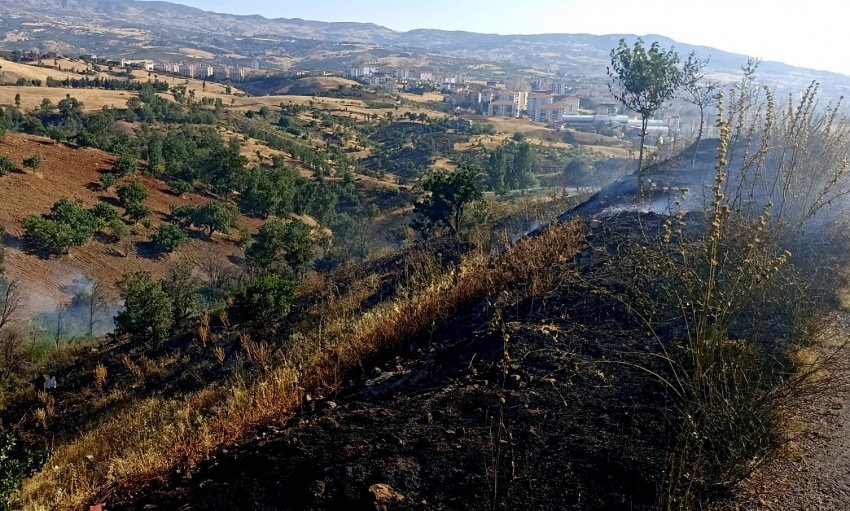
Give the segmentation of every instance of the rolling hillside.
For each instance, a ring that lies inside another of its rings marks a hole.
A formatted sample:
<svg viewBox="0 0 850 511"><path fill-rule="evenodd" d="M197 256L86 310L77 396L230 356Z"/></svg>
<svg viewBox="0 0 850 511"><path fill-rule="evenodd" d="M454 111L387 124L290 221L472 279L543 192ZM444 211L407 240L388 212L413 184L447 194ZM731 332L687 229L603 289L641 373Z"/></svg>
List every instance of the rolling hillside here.
<svg viewBox="0 0 850 511"><path fill-rule="evenodd" d="M114 157L99 150L55 144L49 139L8 133L0 142L0 154L20 164L23 158L38 155L42 163L37 170L9 174L0 178L0 224L5 228L6 264L7 276L23 284L27 297L25 307L29 313L47 312L71 298L63 289L82 277L91 277L112 288L129 271L147 271L161 278L176 261L204 254L214 254L225 264L233 266L234 257L239 257L242 251L230 240L217 237L212 241L200 236L193 236L192 243L170 256L160 258L148 241L149 230L140 225L134 226L132 238L134 249L128 257L123 256L123 246L103 237L96 237L82 247L72 248L68 256L45 259L29 253L22 240L21 220L32 214L48 213L52 205L62 196L82 200L87 208L102 200L114 202L115 190L104 192L99 189L98 180L100 173L111 168ZM209 199L193 194L178 197L169 192L166 184L147 177L138 177L150 194L145 203L152 211L152 229L168 217L170 205L203 204ZM258 221L243 217L240 224L249 229L256 227Z"/></svg>

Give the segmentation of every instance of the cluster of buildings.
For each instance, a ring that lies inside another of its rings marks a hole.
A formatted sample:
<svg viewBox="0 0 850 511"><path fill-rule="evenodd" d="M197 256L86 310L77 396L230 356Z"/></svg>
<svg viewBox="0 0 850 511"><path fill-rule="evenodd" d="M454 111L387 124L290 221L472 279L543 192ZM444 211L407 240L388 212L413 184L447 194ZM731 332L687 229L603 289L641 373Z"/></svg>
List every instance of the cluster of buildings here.
<svg viewBox="0 0 850 511"><path fill-rule="evenodd" d="M391 68L376 62L368 62L350 69L348 77L366 85L381 88L389 92L397 92L407 87L418 87L424 85L430 85L441 90L452 90L466 82L466 74L450 75L437 75L432 72L409 68Z"/></svg>
<svg viewBox="0 0 850 511"><path fill-rule="evenodd" d="M239 82L245 79L246 73L246 69L241 67L234 67L218 65L214 66L208 65L196 65L184 63L157 62L152 65L152 70L161 73L168 73L201 80L209 80L221 82L228 80L232 82Z"/></svg>

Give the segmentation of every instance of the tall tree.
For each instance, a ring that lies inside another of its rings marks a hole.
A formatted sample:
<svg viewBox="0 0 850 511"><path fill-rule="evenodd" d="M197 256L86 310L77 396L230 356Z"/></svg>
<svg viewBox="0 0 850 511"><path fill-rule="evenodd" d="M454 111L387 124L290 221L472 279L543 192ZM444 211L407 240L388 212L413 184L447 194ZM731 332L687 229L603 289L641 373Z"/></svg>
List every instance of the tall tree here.
<svg viewBox="0 0 850 511"><path fill-rule="evenodd" d="M720 86L718 82L706 80L705 69L711 59L700 59L695 52L691 52L682 66L681 86L683 93L681 99L699 108L700 121L697 139L694 147L693 164L695 165L700 143L704 133L706 110L717 104L717 95Z"/></svg>
<svg viewBox="0 0 850 511"><path fill-rule="evenodd" d="M423 200L415 205L415 212L418 218L414 222L413 227L422 232L428 232L441 225L448 228L453 234L457 234L460 229L464 210L466 206L481 199L482 192L475 180L480 170L474 167L462 166L452 173L438 172L423 182L423 189L427 194Z"/></svg>
<svg viewBox="0 0 850 511"><path fill-rule="evenodd" d="M616 99L640 116L641 122L638 180L639 193L642 198L644 194L645 170L644 165L645 145L649 121L658 109L673 98L681 80L681 73L678 66L680 60L677 52L672 48L668 50L662 49L656 41L646 50L642 39L638 38L633 47L629 48L624 39L620 40L618 48L611 50L611 66L606 70L610 78L609 89Z"/></svg>

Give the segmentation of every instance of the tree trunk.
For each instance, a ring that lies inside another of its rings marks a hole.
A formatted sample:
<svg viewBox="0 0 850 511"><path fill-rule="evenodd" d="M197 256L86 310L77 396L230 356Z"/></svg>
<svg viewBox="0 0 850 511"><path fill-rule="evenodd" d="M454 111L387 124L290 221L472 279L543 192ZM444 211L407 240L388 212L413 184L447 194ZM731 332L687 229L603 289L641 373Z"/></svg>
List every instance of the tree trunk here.
<svg viewBox="0 0 850 511"><path fill-rule="evenodd" d="M645 116L642 116L642 124L640 144L639 155L638 182L638 197L640 201L645 198L645 188L644 184L645 178L645 171L643 163L644 158L645 142L647 133L649 117Z"/></svg>
<svg viewBox="0 0 850 511"><path fill-rule="evenodd" d="M704 116L705 108L700 106L700 123L697 140L694 149L694 153L692 166L695 166L698 152L701 140L703 136L704 130Z"/></svg>

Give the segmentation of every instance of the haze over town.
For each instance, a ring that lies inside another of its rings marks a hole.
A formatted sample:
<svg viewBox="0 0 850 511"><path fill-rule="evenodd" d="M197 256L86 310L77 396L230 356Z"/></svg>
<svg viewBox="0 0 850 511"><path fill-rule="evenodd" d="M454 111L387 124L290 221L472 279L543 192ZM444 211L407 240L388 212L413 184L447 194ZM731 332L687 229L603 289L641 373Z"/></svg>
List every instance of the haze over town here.
<svg viewBox="0 0 850 511"><path fill-rule="evenodd" d="M708 3L676 0L657 0L639 8L630 0L593 1L577 0L537 0L523 3L521 7L509 0L471 0L464 2L437 0L426 2L376 2L368 0L330 0L323 2L279 2L268 0L248 0L237 2L222 0L176 0L180 3L218 12L246 15L259 14L268 17L300 18L321 21L374 23L402 31L425 28L507 34L577 33L602 34L659 34L684 43L707 46L797 66L850 74L850 60L837 57L837 49L843 47L846 21L850 13L850 4L831 0L813 0L803 3L790 0L719 0Z"/></svg>

